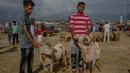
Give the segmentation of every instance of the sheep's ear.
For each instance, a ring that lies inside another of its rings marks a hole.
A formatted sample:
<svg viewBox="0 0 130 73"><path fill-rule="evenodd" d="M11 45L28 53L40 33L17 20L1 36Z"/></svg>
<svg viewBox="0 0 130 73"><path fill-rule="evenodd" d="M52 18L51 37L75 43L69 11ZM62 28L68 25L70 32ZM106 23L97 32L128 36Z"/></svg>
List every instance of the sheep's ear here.
<svg viewBox="0 0 130 73"><path fill-rule="evenodd" d="M44 37L42 38L45 40L48 38Z"/></svg>
<svg viewBox="0 0 130 73"><path fill-rule="evenodd" d="M54 52L58 52L57 51L54 47L50 47L52 48Z"/></svg>
<svg viewBox="0 0 130 73"><path fill-rule="evenodd" d="M50 48L54 50L55 49L53 46Z"/></svg>
<svg viewBox="0 0 130 73"><path fill-rule="evenodd" d="M42 35L42 41L45 40L45 39Z"/></svg>
<svg viewBox="0 0 130 73"><path fill-rule="evenodd" d="M58 43L54 44L51 45L54 46Z"/></svg>
<svg viewBox="0 0 130 73"><path fill-rule="evenodd" d="M55 46L55 44L52 44L52 46L54 48L53 46Z"/></svg>

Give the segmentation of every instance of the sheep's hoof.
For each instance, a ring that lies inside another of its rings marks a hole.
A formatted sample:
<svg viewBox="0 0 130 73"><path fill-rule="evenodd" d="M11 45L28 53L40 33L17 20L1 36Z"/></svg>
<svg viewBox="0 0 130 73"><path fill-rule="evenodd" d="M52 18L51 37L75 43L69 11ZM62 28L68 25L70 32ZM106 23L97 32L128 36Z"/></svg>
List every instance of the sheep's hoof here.
<svg viewBox="0 0 130 73"><path fill-rule="evenodd" d="M45 73L50 73L46 71L45 71Z"/></svg>
<svg viewBox="0 0 130 73"><path fill-rule="evenodd" d="M61 70L64 72L65 72L65 69Z"/></svg>
<svg viewBox="0 0 130 73"><path fill-rule="evenodd" d="M100 72L102 72L100 68L99 71Z"/></svg>
<svg viewBox="0 0 130 73"><path fill-rule="evenodd" d="M94 68L92 68L92 73L94 73Z"/></svg>

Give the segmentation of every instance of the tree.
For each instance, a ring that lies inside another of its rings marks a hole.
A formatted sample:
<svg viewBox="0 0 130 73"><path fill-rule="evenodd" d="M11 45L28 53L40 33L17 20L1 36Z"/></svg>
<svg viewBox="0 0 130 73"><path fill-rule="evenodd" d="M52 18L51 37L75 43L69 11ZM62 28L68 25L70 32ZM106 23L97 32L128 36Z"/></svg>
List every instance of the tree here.
<svg viewBox="0 0 130 73"><path fill-rule="evenodd" d="M31 23L35 22L35 18L31 18Z"/></svg>

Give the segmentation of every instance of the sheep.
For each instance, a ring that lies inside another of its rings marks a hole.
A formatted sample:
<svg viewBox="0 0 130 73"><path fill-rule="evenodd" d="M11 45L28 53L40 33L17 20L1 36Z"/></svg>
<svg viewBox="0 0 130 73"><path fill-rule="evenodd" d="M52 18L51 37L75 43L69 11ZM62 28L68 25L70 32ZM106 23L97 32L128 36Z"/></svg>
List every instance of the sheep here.
<svg viewBox="0 0 130 73"><path fill-rule="evenodd" d="M114 41L115 40L114 35L111 31L110 33L110 41Z"/></svg>
<svg viewBox="0 0 130 73"><path fill-rule="evenodd" d="M64 41L63 40L66 42L71 40L71 33L64 33L64 34L60 36L60 41Z"/></svg>
<svg viewBox="0 0 130 73"><path fill-rule="evenodd" d="M89 36L91 40L96 41L96 33L95 32L91 32L90 31Z"/></svg>
<svg viewBox="0 0 130 73"><path fill-rule="evenodd" d="M91 32L90 34L94 35L93 36L93 40L99 42L103 41L103 33L101 32Z"/></svg>
<svg viewBox="0 0 130 73"><path fill-rule="evenodd" d="M67 53L67 52L64 46L60 43L57 44L53 46L51 44L47 43L46 44L44 39L46 39L41 36L43 35L38 35L38 39L37 37L38 40L37 40L39 44L40 56L40 60L44 67L44 71L47 73L49 72L49 73L53 71L53 67L54 63L55 63L61 60L64 62L66 71L67 71L67 66L68 68L67 63L67 55L66 57Z"/></svg>
<svg viewBox="0 0 130 73"><path fill-rule="evenodd" d="M98 43L96 42L91 41L91 38L87 35L85 36L80 38L78 44L81 49L82 53L82 55L85 65L84 66L88 65L87 64L91 65L91 69L89 65L89 67L90 73L93 73L94 69L95 64L97 66L99 70L99 72L100 70L101 72L100 67L98 67L100 65L97 65L97 63L100 64L99 61L100 55L101 53L100 48Z"/></svg>
<svg viewBox="0 0 130 73"><path fill-rule="evenodd" d="M116 32L113 32L115 39L115 41L119 41L120 39L120 35L122 34L118 31L114 31Z"/></svg>
<svg viewBox="0 0 130 73"><path fill-rule="evenodd" d="M98 38L96 38L98 42L102 42L103 40L103 33L101 32L96 32L97 34L96 33L97 37Z"/></svg>

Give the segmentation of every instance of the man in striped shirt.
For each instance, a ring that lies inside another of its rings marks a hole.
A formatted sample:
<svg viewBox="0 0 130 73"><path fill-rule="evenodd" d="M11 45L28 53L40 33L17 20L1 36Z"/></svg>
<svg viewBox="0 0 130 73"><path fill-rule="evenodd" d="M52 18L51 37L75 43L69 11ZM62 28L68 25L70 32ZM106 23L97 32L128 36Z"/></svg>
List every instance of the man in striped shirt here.
<svg viewBox="0 0 130 73"><path fill-rule="evenodd" d="M76 73L76 64L77 66L76 61L78 61L79 71L79 73L83 73L83 58L81 57L81 53L80 49L76 43L77 42L79 37L86 34L90 34L89 33L91 29L90 19L89 16L85 15L84 13L85 7L85 3L83 2L79 2L77 6L78 12L77 14L73 14L70 18L70 28L73 38L71 42L71 59L72 65L73 73Z"/></svg>

